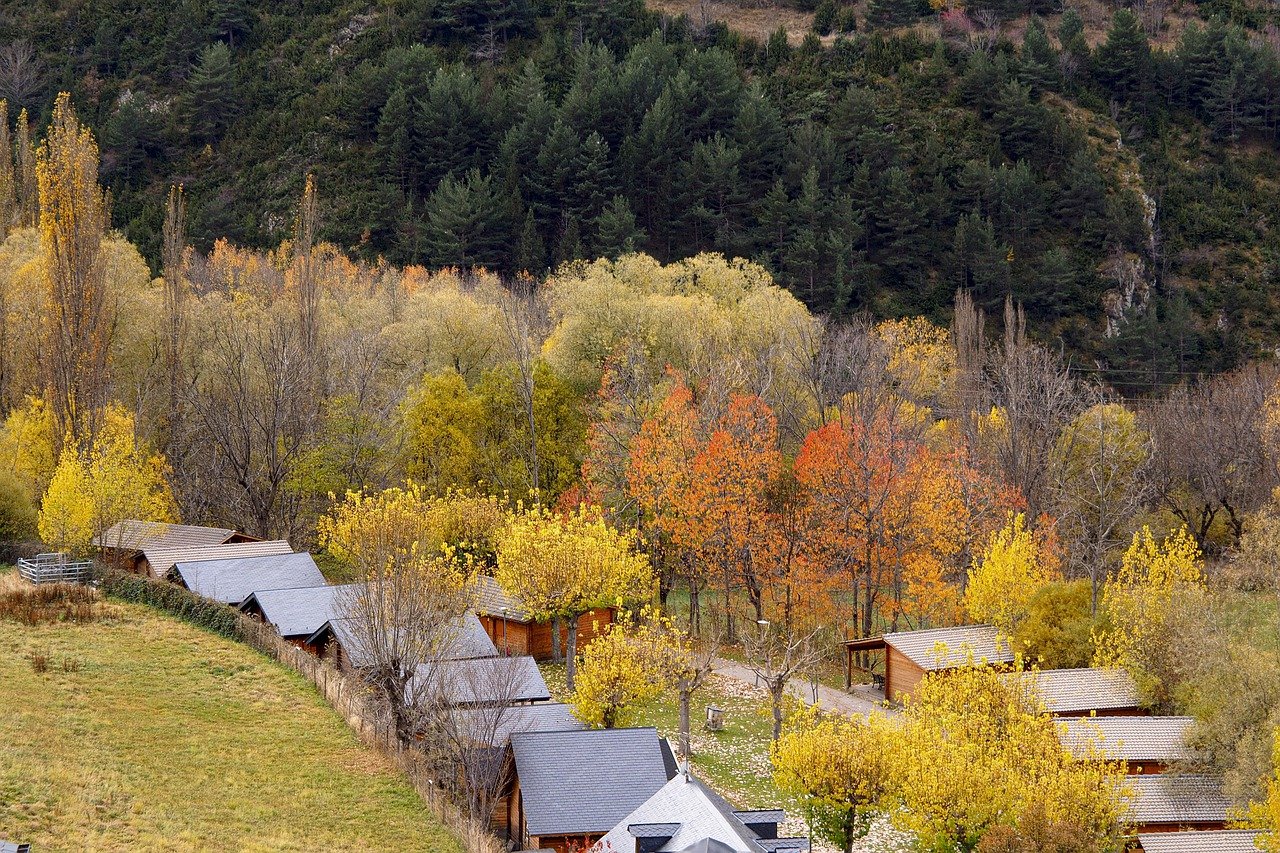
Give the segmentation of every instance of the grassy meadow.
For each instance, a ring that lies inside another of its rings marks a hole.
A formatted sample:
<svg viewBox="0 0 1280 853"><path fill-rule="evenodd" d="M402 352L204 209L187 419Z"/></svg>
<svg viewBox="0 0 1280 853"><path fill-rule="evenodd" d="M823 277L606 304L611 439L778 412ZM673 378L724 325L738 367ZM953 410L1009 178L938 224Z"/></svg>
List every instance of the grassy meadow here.
<svg viewBox="0 0 1280 853"><path fill-rule="evenodd" d="M359 744L344 722L305 681L250 649L135 605L101 604L95 622L27 626L0 618L0 833L0 837L32 843L36 850L334 850L461 851L458 842L434 820L410 787L385 761ZM0 587L16 578L0 575Z"/></svg>

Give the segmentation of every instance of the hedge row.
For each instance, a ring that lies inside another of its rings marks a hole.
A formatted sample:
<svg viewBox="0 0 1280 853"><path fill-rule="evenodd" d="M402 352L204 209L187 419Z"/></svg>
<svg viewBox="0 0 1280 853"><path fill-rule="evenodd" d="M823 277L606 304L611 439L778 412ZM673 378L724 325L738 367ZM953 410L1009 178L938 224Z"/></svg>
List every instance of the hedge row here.
<svg viewBox="0 0 1280 853"><path fill-rule="evenodd" d="M223 604L206 599L174 584L155 582L147 578L113 570L103 577L101 584L102 591L108 595L126 601L150 606L169 613L190 623L231 639L238 640L242 639L238 612Z"/></svg>

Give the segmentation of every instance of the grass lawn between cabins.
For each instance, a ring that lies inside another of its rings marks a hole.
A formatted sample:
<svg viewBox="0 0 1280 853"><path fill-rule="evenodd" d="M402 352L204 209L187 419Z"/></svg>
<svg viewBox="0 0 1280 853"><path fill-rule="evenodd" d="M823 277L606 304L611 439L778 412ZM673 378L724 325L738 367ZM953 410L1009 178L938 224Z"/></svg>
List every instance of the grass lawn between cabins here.
<svg viewBox="0 0 1280 853"><path fill-rule="evenodd" d="M0 619L0 838L32 843L35 850L140 849L332 850L461 851L458 841L436 821L404 779L384 760L361 745L338 714L300 677L249 648L139 606L110 603L106 621L29 627ZM37 674L29 658L34 654L48 654L49 672Z"/></svg>

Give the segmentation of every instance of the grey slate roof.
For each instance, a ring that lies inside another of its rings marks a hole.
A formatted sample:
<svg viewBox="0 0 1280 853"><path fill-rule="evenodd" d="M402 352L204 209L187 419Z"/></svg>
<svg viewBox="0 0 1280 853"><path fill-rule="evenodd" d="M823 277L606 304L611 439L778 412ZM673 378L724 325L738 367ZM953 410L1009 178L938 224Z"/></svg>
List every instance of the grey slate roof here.
<svg viewBox="0 0 1280 853"><path fill-rule="evenodd" d="M635 839L642 837L661 837L667 840L654 850L668 852L688 849L704 842L713 842L734 853L763 853L770 849L746 824L742 816L753 816L757 823L778 823L784 815L780 810L737 812L721 797L695 777L679 772L656 793L624 818L600 840L598 847L611 853L634 853L637 847ZM807 840L788 839L777 849L808 850ZM661 835L657 827L671 828L670 832Z"/></svg>
<svg viewBox="0 0 1280 853"><path fill-rule="evenodd" d="M475 614L467 614L459 619L453 640L453 646L446 654L446 659L480 658L497 656L499 652ZM363 647L363 643L352 629L351 620L338 618L328 621L306 639L309 644L319 644L326 633L331 633L337 640L351 665L357 667L368 664L368 656Z"/></svg>
<svg viewBox="0 0 1280 853"><path fill-rule="evenodd" d="M926 671L932 671L963 666L969 662L971 652L973 663L1010 663L1015 659L1007 639L1001 638L996 627L988 625L975 625L885 634L884 641Z"/></svg>
<svg viewBox="0 0 1280 853"><path fill-rule="evenodd" d="M528 656L444 660L422 665L408 685L408 691L428 690L442 696L445 704L457 706L548 700L550 692L533 658ZM430 679L425 685L419 680L424 677Z"/></svg>
<svg viewBox="0 0 1280 853"><path fill-rule="evenodd" d="M0 840L0 853L30 853L31 847L30 843L17 843Z"/></svg>
<svg viewBox="0 0 1280 853"><path fill-rule="evenodd" d="M1099 716L1066 719L1059 721L1059 740L1077 758L1097 757L1130 762L1154 761L1169 762L1186 759L1192 755L1186 740L1194 721L1191 717Z"/></svg>
<svg viewBox="0 0 1280 853"><path fill-rule="evenodd" d="M516 622L530 622L530 618L525 614L516 598L504 590L493 577L482 575L476 579L476 609L479 614L500 617L504 617L503 608L507 610L504 618Z"/></svg>
<svg viewBox="0 0 1280 853"><path fill-rule="evenodd" d="M1261 830L1223 830L1145 833L1138 836L1143 853L1257 853L1256 839L1261 835Z"/></svg>
<svg viewBox="0 0 1280 853"><path fill-rule="evenodd" d="M177 563L174 568L183 584L194 593L229 604L238 604L254 591L292 587L312 587L325 585L325 579L308 553L248 557Z"/></svg>
<svg viewBox="0 0 1280 853"><path fill-rule="evenodd" d="M636 728L555 732L529 732L513 734L511 740L529 836L608 832L667 783L655 728Z"/></svg>
<svg viewBox="0 0 1280 853"><path fill-rule="evenodd" d="M141 550L149 565L151 574L157 578L163 578L180 562L200 562L261 556L276 556L294 553L288 542L283 540L270 540L259 542L234 543L195 547L186 546L161 548L145 547Z"/></svg>
<svg viewBox="0 0 1280 853"><path fill-rule="evenodd" d="M1197 774L1164 774L1129 776L1126 781L1134 795L1128 804L1128 821L1138 825L1155 824L1183 824L1225 822L1231 804L1222 792L1221 781L1213 777Z"/></svg>
<svg viewBox="0 0 1280 853"><path fill-rule="evenodd" d="M1101 714L1111 710L1137 708L1139 703L1137 688L1131 676L1122 669L1081 668L1056 670L1034 670L1015 674L1012 678L1041 701L1050 714L1065 714L1095 711Z"/></svg>
<svg viewBox="0 0 1280 853"><path fill-rule="evenodd" d="M202 547L222 544L235 535L237 530L160 522L150 522L130 519L115 523L100 535L93 538L93 546L133 551L151 548Z"/></svg>
<svg viewBox="0 0 1280 853"><path fill-rule="evenodd" d="M505 747L513 734L518 732L583 730L586 726L574 717L569 706L555 702L539 702L531 705L517 705L504 708L495 721L490 709L474 710L461 708L457 713L459 730L466 732L482 729L491 747Z"/></svg>
<svg viewBox="0 0 1280 853"><path fill-rule="evenodd" d="M344 617L346 610L346 596L358 588L358 584L347 584L263 590L256 590L242 602L241 609L246 610L255 604L262 611L264 620L274 625L282 637L308 637L329 620Z"/></svg>

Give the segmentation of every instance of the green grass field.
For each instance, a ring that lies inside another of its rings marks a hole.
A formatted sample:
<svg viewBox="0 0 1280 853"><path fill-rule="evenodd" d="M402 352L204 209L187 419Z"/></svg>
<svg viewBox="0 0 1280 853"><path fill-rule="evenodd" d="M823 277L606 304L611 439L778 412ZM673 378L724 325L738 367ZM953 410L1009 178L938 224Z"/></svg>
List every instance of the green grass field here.
<svg viewBox="0 0 1280 853"><path fill-rule="evenodd" d="M361 746L342 720L304 680L252 650L137 606L110 604L108 620L80 625L43 625L32 629L0 619L0 838L33 843L35 850L385 850L451 853L462 849L421 803L406 781L376 754ZM35 673L31 655L47 655L49 672Z"/></svg>

